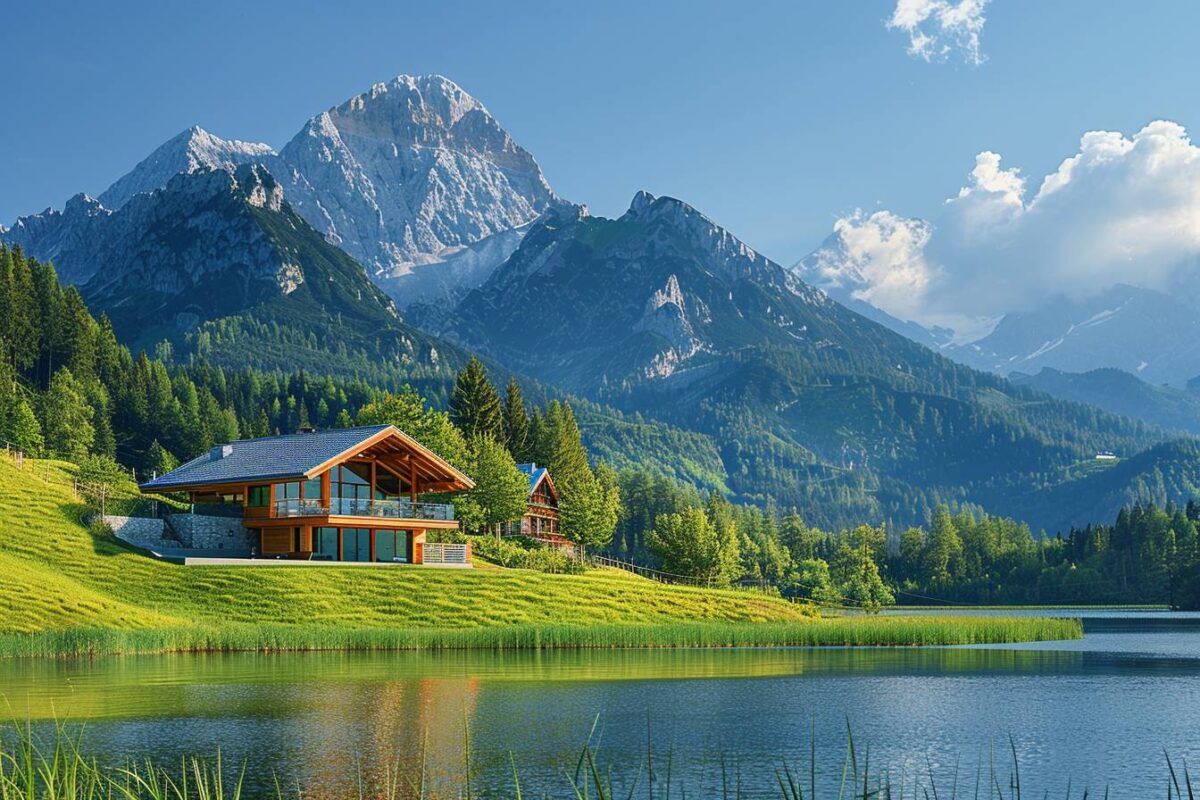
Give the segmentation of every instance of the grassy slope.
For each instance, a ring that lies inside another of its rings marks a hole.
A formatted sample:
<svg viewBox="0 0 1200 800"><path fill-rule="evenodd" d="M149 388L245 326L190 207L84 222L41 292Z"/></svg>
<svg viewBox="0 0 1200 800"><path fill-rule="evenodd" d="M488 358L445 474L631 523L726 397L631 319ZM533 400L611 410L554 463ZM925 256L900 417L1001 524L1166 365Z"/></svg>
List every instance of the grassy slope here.
<svg viewBox="0 0 1200 800"><path fill-rule="evenodd" d="M43 466L18 471L10 462L0 459L0 575L0 632L28 632L101 623L118 628L147 628L168 625L248 623L426 627L480 626L520 623L666 622L675 620L776 621L801 619L803 610L785 602L750 593L665 586L617 571L597 570L582 576L562 576L511 570L456 571L427 569L185 567L152 560L111 539L93 537L77 520L81 510L72 498L65 466L53 465L49 484L42 479Z"/></svg>
<svg viewBox="0 0 1200 800"><path fill-rule="evenodd" d="M550 575L520 570L367 569L351 567L187 567L154 560L106 536L94 537L78 520L83 508L72 499L67 465L29 462L22 472L0 457L0 656L179 650L427 648L434 647L514 648L691 645L943 644L1075 637L1081 633L1076 623L1050 620L896 618L814 619L806 608L754 593L662 585L618 571L597 569L581 576Z"/></svg>

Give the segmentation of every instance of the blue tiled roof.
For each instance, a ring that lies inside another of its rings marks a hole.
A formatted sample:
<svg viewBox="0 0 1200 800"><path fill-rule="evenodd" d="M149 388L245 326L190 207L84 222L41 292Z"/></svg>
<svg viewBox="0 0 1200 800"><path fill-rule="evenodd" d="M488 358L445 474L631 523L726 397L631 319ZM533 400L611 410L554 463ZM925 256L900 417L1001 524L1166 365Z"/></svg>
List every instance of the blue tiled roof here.
<svg viewBox="0 0 1200 800"><path fill-rule="evenodd" d="M530 495L535 490L538 484L547 473L546 467L540 467L532 463L518 464L518 469L528 474L530 480L529 489Z"/></svg>
<svg viewBox="0 0 1200 800"><path fill-rule="evenodd" d="M240 440L226 445L220 445L168 473L141 485L143 491L162 491L190 485L220 484L300 478L310 470L363 442L391 425L370 426Z"/></svg>

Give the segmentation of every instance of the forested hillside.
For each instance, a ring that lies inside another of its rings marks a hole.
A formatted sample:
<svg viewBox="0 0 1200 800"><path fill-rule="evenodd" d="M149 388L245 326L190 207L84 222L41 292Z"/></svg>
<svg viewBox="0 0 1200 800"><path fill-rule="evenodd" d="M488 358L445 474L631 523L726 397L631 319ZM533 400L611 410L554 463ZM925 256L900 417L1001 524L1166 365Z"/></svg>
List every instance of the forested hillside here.
<svg viewBox="0 0 1200 800"><path fill-rule="evenodd" d="M294 431L307 424L322 428L349 425L366 404L409 387L436 408L447 409L457 367L466 362L447 356L430 363L407 359L377 360L354 339L308 341L317 332L288 324L287 313L266 323L252 313L215 321L179 347L160 345L153 355L135 354L120 342L106 314L94 319L76 288L60 286L52 266L26 257L19 249L0 247L0 436L33 454L46 453L72 458L92 452L112 456L143 474L192 457L218 443L244 437ZM645 461L666 474L706 487L721 485L724 475L707 438L674 430L663 423L626 416L586 402L580 407L587 439L598 455L620 466L638 463L637 453L657 454ZM543 407L551 396L537 384L525 384L526 401ZM326 372L315 370L328 360L338 362ZM452 346L442 350L461 356Z"/></svg>
<svg viewBox="0 0 1200 800"><path fill-rule="evenodd" d="M1054 515L1053 500L1041 501L1042 493L1069 484L1072 466L1106 449L1130 457L1171 437L1158 429L1079 403L1066 402L959 365L843 307L756 252L684 202L640 193L619 219L595 218L579 210L544 217L527 235L516 253L436 327L430 329L517 371L616 408L706 437L719 455L727 486L739 501L799 506L812 521L835 527L868 521L907 525L926 520L941 502L1025 519L1037 527L1090 521L1086 492L1070 506L1073 516ZM1131 489L1125 500L1188 500L1184 481L1167 480L1166 496Z"/></svg>

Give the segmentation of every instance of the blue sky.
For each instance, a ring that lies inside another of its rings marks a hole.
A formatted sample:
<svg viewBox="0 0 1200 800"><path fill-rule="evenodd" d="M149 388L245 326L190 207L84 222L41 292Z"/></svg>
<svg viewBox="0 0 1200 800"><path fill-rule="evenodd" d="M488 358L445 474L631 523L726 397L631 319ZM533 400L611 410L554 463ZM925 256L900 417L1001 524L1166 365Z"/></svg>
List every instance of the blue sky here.
<svg viewBox="0 0 1200 800"><path fill-rule="evenodd" d="M538 160L558 193L603 215L620 214L638 189L685 198L769 256L789 264L821 242L837 218L857 208L931 217L963 185L979 151L993 150L1036 182L1077 150L1081 133L1099 128L1131 134L1159 117L1195 128L1200 51L1195 45L1200 4L993 0L986 8L982 65L972 66L956 54L936 64L909 55L907 34L885 27L895 1L809 2L418 3L12 3L0 28L0 76L4 76L4 124L0 126L0 223L63 201L78 190L97 194L164 140L195 123L223 136L283 145L309 116L399 73L443 73L477 96Z"/></svg>

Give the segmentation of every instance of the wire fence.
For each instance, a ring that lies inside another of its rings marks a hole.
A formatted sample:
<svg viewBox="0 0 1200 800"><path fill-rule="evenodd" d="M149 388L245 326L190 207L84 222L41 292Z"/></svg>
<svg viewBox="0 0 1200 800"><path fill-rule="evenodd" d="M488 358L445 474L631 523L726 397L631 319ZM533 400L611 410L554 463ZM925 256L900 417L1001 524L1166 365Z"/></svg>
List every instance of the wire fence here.
<svg viewBox="0 0 1200 800"><path fill-rule="evenodd" d="M19 471L26 473L46 484L69 488L74 499L87 505L90 509L103 515L134 516L158 516L157 501L144 497L138 491L107 482L82 479L55 461L70 463L71 458L65 454L45 453L34 458L12 442L0 441L3 447L2 456ZM136 480L131 469L129 477L130 481Z"/></svg>

